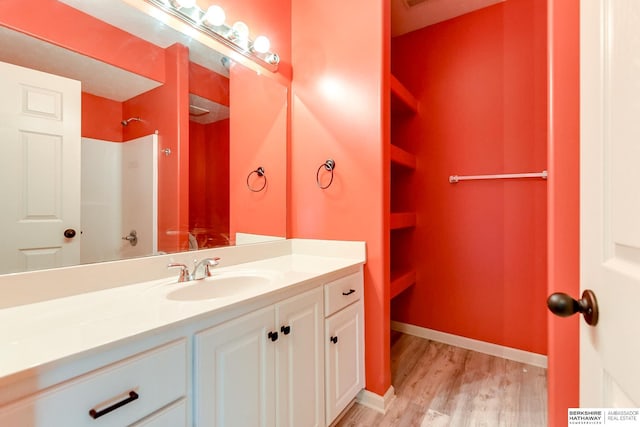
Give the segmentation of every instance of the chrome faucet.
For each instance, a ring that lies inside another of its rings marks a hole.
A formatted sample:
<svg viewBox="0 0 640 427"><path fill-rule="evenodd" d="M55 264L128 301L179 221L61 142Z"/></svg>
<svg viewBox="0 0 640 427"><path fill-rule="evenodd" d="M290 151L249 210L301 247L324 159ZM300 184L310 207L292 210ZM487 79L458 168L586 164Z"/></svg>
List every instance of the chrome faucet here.
<svg viewBox="0 0 640 427"><path fill-rule="evenodd" d="M192 273L190 273L188 268L185 264L181 263L169 263L166 267L170 269L173 268L180 268L180 272L178 282L184 282L203 279L212 275L210 269L211 268L217 266L219 263L220 257L215 257L213 258L205 258L200 261L194 260L194 268ZM198 278L198 271L204 267L204 273Z"/></svg>
<svg viewBox="0 0 640 427"><path fill-rule="evenodd" d="M193 273L193 280L197 280L212 276L210 269L218 265L220 258L218 257L213 258L205 258L198 262L195 262ZM198 270L204 267L204 271L202 276L198 278Z"/></svg>

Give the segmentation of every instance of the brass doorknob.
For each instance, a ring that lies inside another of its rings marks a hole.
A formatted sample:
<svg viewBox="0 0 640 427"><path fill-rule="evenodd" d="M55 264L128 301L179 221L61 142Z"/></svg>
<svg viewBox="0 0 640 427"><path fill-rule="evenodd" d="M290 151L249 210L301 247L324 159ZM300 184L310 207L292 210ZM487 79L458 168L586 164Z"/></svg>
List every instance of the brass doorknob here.
<svg viewBox="0 0 640 427"><path fill-rule="evenodd" d="M551 312L560 317L567 317L580 312L588 325L595 326L598 322L599 313L597 300L592 290L586 290L582 293L582 297L579 301L574 299L566 293L554 293L549 296L547 300L547 305Z"/></svg>

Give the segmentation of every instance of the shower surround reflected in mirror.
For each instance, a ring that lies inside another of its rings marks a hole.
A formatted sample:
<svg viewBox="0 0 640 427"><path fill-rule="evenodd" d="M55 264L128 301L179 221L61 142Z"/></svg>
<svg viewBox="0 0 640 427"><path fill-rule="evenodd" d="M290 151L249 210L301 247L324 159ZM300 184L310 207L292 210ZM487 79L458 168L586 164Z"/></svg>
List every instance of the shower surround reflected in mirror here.
<svg viewBox="0 0 640 427"><path fill-rule="evenodd" d="M155 134L120 143L83 137L81 141L81 224L82 230L80 254L80 264L142 256L157 253L157 136ZM124 230L136 230L136 244L132 246L127 238L128 233Z"/></svg>
<svg viewBox="0 0 640 427"><path fill-rule="evenodd" d="M55 252L63 249L71 240L45 245L54 254L34 264L23 258L21 270L0 266L0 273L47 268L234 244L236 232L286 237L286 153L287 87L266 73L257 73L217 53L207 46L165 27L125 2L96 0L107 12L109 24L55 0L8 0L7 13L0 18L0 61L75 79L81 81L82 195L82 222L68 225L63 217L57 220L61 236L66 228L77 228L81 249L75 259L61 261ZM258 197L246 194L242 187L247 173L259 163L271 171L268 191ZM122 18L142 34L133 35L112 25ZM137 229L138 243L134 248L125 238L133 229ZM145 34L162 34L163 42L145 40ZM140 150L133 148L142 141L148 141L147 148ZM91 28L92 38L82 33L82 28ZM234 73L243 83L234 86ZM130 217L138 213L135 226ZM31 11L27 13L10 13L14 10ZM102 41L98 43L86 43L90 39ZM17 251L24 255L17 243Z"/></svg>

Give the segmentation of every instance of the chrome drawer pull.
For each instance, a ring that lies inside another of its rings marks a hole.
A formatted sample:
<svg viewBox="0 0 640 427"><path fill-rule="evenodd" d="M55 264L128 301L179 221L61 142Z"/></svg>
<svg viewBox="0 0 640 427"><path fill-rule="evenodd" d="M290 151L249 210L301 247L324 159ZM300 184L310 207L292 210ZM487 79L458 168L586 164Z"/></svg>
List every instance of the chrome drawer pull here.
<svg viewBox="0 0 640 427"><path fill-rule="evenodd" d="M89 415L94 419L96 419L113 411L129 403L138 399L139 395L134 391L130 391L127 398L110 406L99 411L92 409L89 411Z"/></svg>

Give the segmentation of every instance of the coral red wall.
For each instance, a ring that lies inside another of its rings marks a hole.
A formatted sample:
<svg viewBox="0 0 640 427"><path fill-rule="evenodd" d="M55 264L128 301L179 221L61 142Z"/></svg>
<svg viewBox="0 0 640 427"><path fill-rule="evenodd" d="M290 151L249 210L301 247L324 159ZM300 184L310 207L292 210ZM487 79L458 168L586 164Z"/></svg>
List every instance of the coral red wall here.
<svg viewBox="0 0 640 427"><path fill-rule="evenodd" d="M190 178L190 193L196 197L190 197L189 211L190 223L190 229L196 238L200 248L229 245L229 118L206 125L190 122L189 133L190 164L189 168Z"/></svg>
<svg viewBox="0 0 640 427"><path fill-rule="evenodd" d="M389 10L388 2L380 0L356 0L338 3L321 0L292 0L292 55L295 78L292 83L291 203L291 237L354 240L362 240L367 242L367 263L365 267L365 358L367 389L382 396L391 385L390 368L388 252L388 238L385 231L385 210L388 205L384 191L388 178L388 167L385 153L388 137L385 116L388 106L386 77ZM331 187L322 191L316 184L316 170L328 157L336 160L335 178Z"/></svg>
<svg viewBox="0 0 640 427"><path fill-rule="evenodd" d="M189 89L190 93L210 100L222 105L229 106L229 79L226 77L212 71L197 64L189 62Z"/></svg>
<svg viewBox="0 0 640 427"><path fill-rule="evenodd" d="M120 122L123 118L122 103L88 93L82 92L81 135L85 137L110 141L115 142L122 142L123 134L123 127Z"/></svg>
<svg viewBox="0 0 640 427"><path fill-rule="evenodd" d="M170 252L188 249L189 205L189 96L189 67L188 48L176 43L165 50L167 68L164 85L123 102L123 117L139 117L144 121L131 123L124 130L124 141L153 133L157 130L159 137L159 150L170 149L172 153L167 156L163 154L159 156L158 167L158 229L158 250Z"/></svg>
<svg viewBox="0 0 640 427"><path fill-rule="evenodd" d="M288 88L274 79L264 78L253 71L236 63L230 70L230 160L230 226L231 238L235 243L235 233L242 232L285 237L287 230L287 140ZM247 178L250 172L255 170L259 167L264 167L265 177L261 178L253 173L248 181L255 190L261 188L266 176L267 184L263 191L253 192L247 188Z"/></svg>
<svg viewBox="0 0 640 427"><path fill-rule="evenodd" d="M392 186L392 192L406 192L405 198L414 199L418 218L415 233L417 284L392 301L392 319L461 336L546 355L546 182L542 180L480 181L449 184L448 175L467 175L530 172L546 170L546 6L538 0L510 0L397 38L392 41L392 71L420 100L420 113L402 125L394 120L392 142L413 141L418 163L413 188Z"/></svg>
<svg viewBox="0 0 640 427"><path fill-rule="evenodd" d="M549 138L549 184L548 229L549 251L548 294L555 292L565 292L575 297L579 296L579 253L580 249L579 232L580 213L579 208L580 98L579 77L580 73L579 54L580 0L549 0L548 20L549 24ZM579 317L575 316L568 318L559 318L548 313L548 346L549 364L547 376L548 394L549 427L567 426L567 408L579 406Z"/></svg>
<svg viewBox="0 0 640 427"><path fill-rule="evenodd" d="M205 125L189 121L189 193L196 196L189 199L189 229L196 239L200 248L228 245L230 241L229 192L229 157L230 119L226 119ZM229 94L230 88L229 79L199 65L194 63L189 63L189 89L190 93L229 107L230 98Z"/></svg>

